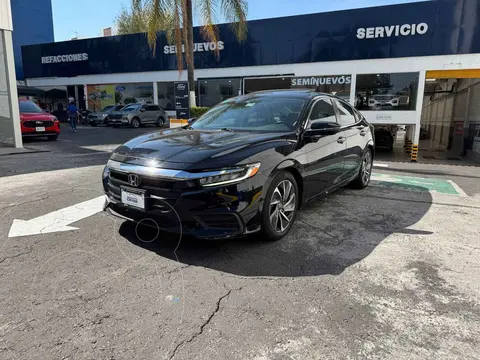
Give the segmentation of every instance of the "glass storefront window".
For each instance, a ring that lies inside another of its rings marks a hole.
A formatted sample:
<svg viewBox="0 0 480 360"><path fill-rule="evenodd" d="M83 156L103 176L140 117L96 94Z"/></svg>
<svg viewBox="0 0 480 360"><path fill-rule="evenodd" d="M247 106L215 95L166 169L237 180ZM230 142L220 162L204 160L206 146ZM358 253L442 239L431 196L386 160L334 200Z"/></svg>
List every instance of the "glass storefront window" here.
<svg viewBox="0 0 480 360"><path fill-rule="evenodd" d="M126 105L132 103L142 102L149 103L153 103L153 84L149 82L147 83L136 83L114 84L91 85L87 85L87 94L88 108L97 111L107 106L118 104Z"/></svg>
<svg viewBox="0 0 480 360"><path fill-rule="evenodd" d="M347 102L349 102L350 97L351 79L351 75L330 75L326 76L313 76L295 77L291 78L291 88L304 89L312 89L318 92L327 93L335 95L341 98Z"/></svg>
<svg viewBox="0 0 480 360"><path fill-rule="evenodd" d="M356 92L355 105L358 110L373 110L377 111L382 110L415 110L418 85L418 73L385 73L381 74L365 74L357 75L356 84Z"/></svg>
<svg viewBox="0 0 480 360"><path fill-rule="evenodd" d="M243 80L238 78L234 79L223 78L225 79L200 79L197 81L198 87L199 106L206 107L212 107L221 102L229 98L237 96L241 93L241 81Z"/></svg>
<svg viewBox="0 0 480 360"><path fill-rule="evenodd" d="M244 81L245 90L244 93L246 94L258 91L268 90L283 89L289 89L291 84L291 76L283 76L281 77L276 77L254 78L245 78Z"/></svg>
<svg viewBox="0 0 480 360"><path fill-rule="evenodd" d="M158 84L157 82L158 94L158 104L162 109L170 111L174 111L175 110L174 87L174 82L159 82Z"/></svg>

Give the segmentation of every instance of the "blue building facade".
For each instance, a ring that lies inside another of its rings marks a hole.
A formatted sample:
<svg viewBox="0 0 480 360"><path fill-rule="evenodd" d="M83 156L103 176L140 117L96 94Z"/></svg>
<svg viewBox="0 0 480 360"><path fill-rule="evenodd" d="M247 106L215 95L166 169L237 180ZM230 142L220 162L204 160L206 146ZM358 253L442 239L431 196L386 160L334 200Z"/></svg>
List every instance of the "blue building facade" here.
<svg viewBox="0 0 480 360"><path fill-rule="evenodd" d="M232 67L271 66L286 64L315 63L356 60L387 59L409 57L480 53L480 23L476 20L480 10L480 0L439 0L387 6L250 21L248 25L248 37L244 43L238 43L227 23L219 25L219 42L215 44L204 41L199 27L194 28L195 50L195 69L214 69ZM176 47L168 44L164 34L159 34L155 55L151 50L144 33L52 43L23 47L26 78L55 77L69 77L87 75L177 70ZM221 56L215 55L216 48Z"/></svg>
<svg viewBox="0 0 480 360"><path fill-rule="evenodd" d="M22 46L46 43L50 43L54 41L54 32L51 0L11 0L11 5L13 25L13 41L16 77L18 81L24 79L24 74L22 60Z"/></svg>

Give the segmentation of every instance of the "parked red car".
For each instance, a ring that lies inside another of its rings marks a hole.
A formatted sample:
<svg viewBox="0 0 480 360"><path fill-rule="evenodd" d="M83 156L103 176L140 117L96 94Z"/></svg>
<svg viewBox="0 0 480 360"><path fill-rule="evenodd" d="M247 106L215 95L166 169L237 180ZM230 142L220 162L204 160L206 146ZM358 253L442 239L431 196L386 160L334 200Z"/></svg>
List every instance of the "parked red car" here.
<svg viewBox="0 0 480 360"><path fill-rule="evenodd" d="M23 137L33 137L46 136L50 140L57 140L58 136L60 133L60 123L56 117L46 112L30 100L20 99L19 104L20 115L21 131Z"/></svg>

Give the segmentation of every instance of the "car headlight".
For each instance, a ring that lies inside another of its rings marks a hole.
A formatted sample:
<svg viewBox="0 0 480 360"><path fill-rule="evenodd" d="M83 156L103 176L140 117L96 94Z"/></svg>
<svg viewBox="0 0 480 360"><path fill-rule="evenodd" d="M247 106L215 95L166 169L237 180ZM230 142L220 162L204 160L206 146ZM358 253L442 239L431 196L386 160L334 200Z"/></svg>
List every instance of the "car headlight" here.
<svg viewBox="0 0 480 360"><path fill-rule="evenodd" d="M230 184L242 181L252 177L257 174L260 168L261 163L255 163L232 169L227 169L215 171L206 172L203 176L198 178L199 183L204 187L222 185L226 184Z"/></svg>
<svg viewBox="0 0 480 360"><path fill-rule="evenodd" d="M103 179L105 179L109 177L110 172L110 168L107 166L106 165L103 171L102 178Z"/></svg>
<svg viewBox="0 0 480 360"><path fill-rule="evenodd" d="M121 119L126 120L128 120L128 118L129 117L125 116Z"/></svg>

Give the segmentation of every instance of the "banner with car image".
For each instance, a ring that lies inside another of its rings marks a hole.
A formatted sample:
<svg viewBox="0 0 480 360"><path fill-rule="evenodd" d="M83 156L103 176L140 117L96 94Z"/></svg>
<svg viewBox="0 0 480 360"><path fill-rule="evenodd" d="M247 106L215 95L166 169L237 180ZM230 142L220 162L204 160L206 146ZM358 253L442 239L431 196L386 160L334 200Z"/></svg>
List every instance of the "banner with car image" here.
<svg viewBox="0 0 480 360"><path fill-rule="evenodd" d="M115 85L87 85L88 103L88 108L93 111L98 111L108 106L116 104L115 97Z"/></svg>

